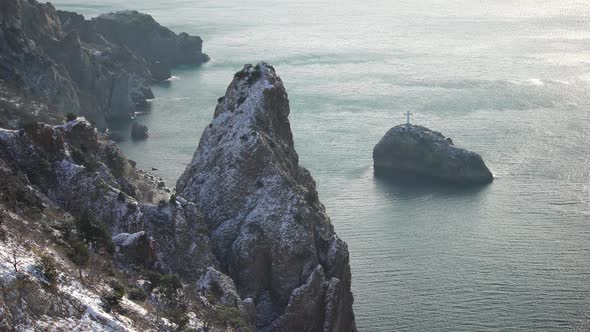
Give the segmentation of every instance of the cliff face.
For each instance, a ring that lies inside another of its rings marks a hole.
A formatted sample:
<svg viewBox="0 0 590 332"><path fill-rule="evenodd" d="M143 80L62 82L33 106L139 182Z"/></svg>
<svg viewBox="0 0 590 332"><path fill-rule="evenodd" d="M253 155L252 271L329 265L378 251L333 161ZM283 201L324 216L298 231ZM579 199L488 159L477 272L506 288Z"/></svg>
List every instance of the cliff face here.
<svg viewBox="0 0 590 332"><path fill-rule="evenodd" d="M180 199L173 204L168 203L169 195L139 173L119 151L114 142L104 141L87 121L80 119L61 126L34 124L18 131L0 129L0 158L12 165L15 173L20 173L39 190L43 197L58 207L76 216L88 213L98 222L107 226L113 234L146 231L147 235L153 238L159 254L158 267L166 271L173 271L190 280L197 280L208 266L218 266L211 252L205 225L195 205Z"/></svg>
<svg viewBox="0 0 590 332"><path fill-rule="evenodd" d="M221 269L232 277L242 298L252 298L256 306L256 325L261 330L306 331L355 331L354 315L352 309L353 298L350 289L351 278L347 245L337 237L320 201L313 180L308 171L299 165L288 118L290 110L287 94L273 67L262 62L255 67L248 65L238 73L217 105L213 121L205 130L193 159L177 183L177 193L197 206L203 214Z"/></svg>
<svg viewBox="0 0 590 332"><path fill-rule="evenodd" d="M42 98L55 108L61 109L64 113L71 112L76 113L80 111L80 103L76 91L75 84L71 81L67 72L55 64L43 51L32 38L47 34L51 38L61 33L59 25L55 20L54 9L48 5L43 5L17 0L5 0L0 5L0 79L20 93L33 95ZM40 25L36 26L32 20L38 20Z"/></svg>
<svg viewBox="0 0 590 332"><path fill-rule="evenodd" d="M171 331L208 326L211 331L220 331L229 319L229 329L252 326L254 308L251 300L237 297L233 281L217 271L219 263L214 254L203 218L195 204L170 195L166 188L160 188L152 177L135 169L133 164L121 154L114 143L107 141L85 120L77 119L64 125L52 126L39 123L28 125L22 130L0 129L0 286L0 330L66 330L79 327L84 330L151 331ZM143 298L121 297L114 308L107 299L114 280L121 288L145 294ZM79 246L88 249L90 262L72 264L72 255L80 251ZM47 256L52 257L52 277L48 277L46 264L41 262ZM180 275L182 282L175 280L172 275ZM110 242L114 245L113 251L107 248ZM198 282L203 283L197 291Z"/></svg>
<svg viewBox="0 0 590 332"><path fill-rule="evenodd" d="M454 146L452 140L446 138L440 133L421 126L406 124L397 126L389 130L373 150L374 166L376 174L397 176L412 175L420 177L425 177L450 183L468 185L486 184L493 182L493 176L479 154L459 148Z"/></svg>
<svg viewBox="0 0 590 332"><path fill-rule="evenodd" d="M64 114L69 113L81 114L92 120L100 128L106 128L109 122L132 119L137 106L143 106L147 100L154 97L149 85L154 80L166 79L171 67L180 64L200 64L209 58L202 53L202 41L199 37L186 34L177 35L157 23L148 15L132 12L111 13L89 21L75 13L58 11L50 4L41 4L34 1L16 0L5 0L0 6L0 80L16 84L23 93L46 101L50 107ZM151 69L157 74L152 76Z"/></svg>
<svg viewBox="0 0 590 332"><path fill-rule="evenodd" d="M209 60L208 56L202 52L202 39L198 36L192 36L185 33L177 34L157 23L151 16L133 11L124 11L100 15L91 22L96 31L110 41L120 45L124 45L137 54L145 58L148 62L153 63L157 61L173 66L178 65L189 65L200 64Z"/></svg>

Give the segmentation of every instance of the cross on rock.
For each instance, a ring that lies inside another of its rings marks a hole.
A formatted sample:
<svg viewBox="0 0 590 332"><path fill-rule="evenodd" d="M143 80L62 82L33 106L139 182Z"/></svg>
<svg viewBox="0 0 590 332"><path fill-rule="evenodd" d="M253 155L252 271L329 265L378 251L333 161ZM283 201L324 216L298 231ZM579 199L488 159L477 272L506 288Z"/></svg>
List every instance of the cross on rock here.
<svg viewBox="0 0 590 332"><path fill-rule="evenodd" d="M410 116L414 114L409 111L406 112L407 121L407 125L410 125Z"/></svg>

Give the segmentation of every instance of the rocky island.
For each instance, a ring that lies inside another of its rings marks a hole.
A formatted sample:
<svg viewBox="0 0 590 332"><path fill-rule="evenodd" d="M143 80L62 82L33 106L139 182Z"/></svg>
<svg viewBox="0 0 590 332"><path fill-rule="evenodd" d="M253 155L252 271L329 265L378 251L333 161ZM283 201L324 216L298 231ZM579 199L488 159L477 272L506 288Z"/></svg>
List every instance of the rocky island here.
<svg viewBox="0 0 590 332"><path fill-rule="evenodd" d="M398 177L403 176L412 176L432 179L447 183L466 185L474 185L487 184L493 182L493 176L479 154L460 148L455 147L451 139L444 136L440 133L422 126L414 125L408 123L391 128L374 148L373 152L374 168L376 174L381 175Z"/></svg>

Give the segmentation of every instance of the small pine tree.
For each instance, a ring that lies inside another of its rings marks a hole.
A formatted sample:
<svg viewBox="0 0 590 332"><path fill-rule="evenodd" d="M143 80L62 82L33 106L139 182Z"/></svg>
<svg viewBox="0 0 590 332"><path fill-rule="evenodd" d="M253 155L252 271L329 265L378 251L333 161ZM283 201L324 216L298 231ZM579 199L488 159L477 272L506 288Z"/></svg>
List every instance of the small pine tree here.
<svg viewBox="0 0 590 332"><path fill-rule="evenodd" d="M109 283L109 284L113 290L114 294L121 298L125 295L126 291L124 286L119 280L115 279L111 279Z"/></svg>
<svg viewBox="0 0 590 332"><path fill-rule="evenodd" d="M57 280L58 274L55 261L52 256L46 255L42 255L37 263L37 268L40 272L50 284L55 284Z"/></svg>
<svg viewBox="0 0 590 332"><path fill-rule="evenodd" d="M182 289L183 287L182 283L180 279L177 275L172 275L171 274L162 276L161 281L160 279L162 293L166 296L167 300L171 303L176 303L177 301L178 291Z"/></svg>
<svg viewBox="0 0 590 332"><path fill-rule="evenodd" d="M70 251L68 255L70 258L78 267L80 279L83 279L82 269L88 264L90 257L87 245L80 241L72 241L70 244Z"/></svg>
<svg viewBox="0 0 590 332"><path fill-rule="evenodd" d="M104 224L98 223L86 210L76 221L76 227L81 237L85 240L93 244L95 247L105 249L107 253L112 254L114 253L115 249L110 232Z"/></svg>
<svg viewBox="0 0 590 332"><path fill-rule="evenodd" d="M129 290L128 295L129 299L136 302L144 302L147 298L147 296L144 290L138 287L133 287Z"/></svg>

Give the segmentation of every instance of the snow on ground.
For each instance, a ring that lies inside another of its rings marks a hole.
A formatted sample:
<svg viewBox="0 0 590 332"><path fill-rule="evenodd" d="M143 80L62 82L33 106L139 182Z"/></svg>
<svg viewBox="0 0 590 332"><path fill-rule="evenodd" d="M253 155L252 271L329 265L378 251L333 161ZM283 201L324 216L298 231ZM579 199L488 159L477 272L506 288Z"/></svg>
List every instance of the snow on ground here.
<svg viewBox="0 0 590 332"><path fill-rule="evenodd" d="M81 284L74 275L77 271L61 272L58 285L59 294L71 302L76 303L77 307L83 310L82 318L69 317L65 318L43 316L35 322L35 326L21 326L18 330L29 331L69 331L127 331L131 332L138 331L133 327L134 322L127 317L114 313L107 313L103 307L99 293L109 288L104 284L93 285L92 289ZM0 280L4 285L8 285L15 281L17 276L12 263L16 257L18 273L26 275L32 279L42 283L43 281L36 268L37 257L35 252L41 252L34 244L30 244L31 248L27 249L22 243L16 243L12 240L0 243ZM130 313L137 317L147 318L150 314L145 308L127 299L122 299L121 305ZM58 266L63 267L64 262L61 258L57 258ZM55 257L60 257L54 253L50 254ZM165 323L162 319L162 324L169 325Z"/></svg>

